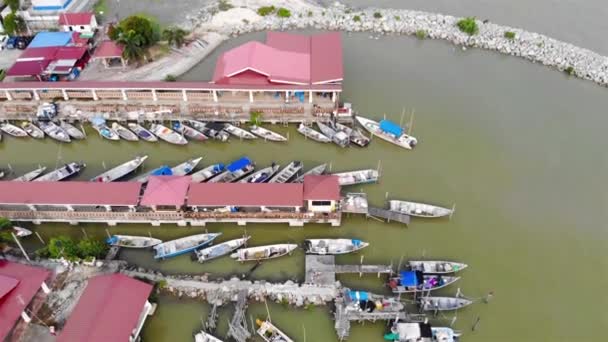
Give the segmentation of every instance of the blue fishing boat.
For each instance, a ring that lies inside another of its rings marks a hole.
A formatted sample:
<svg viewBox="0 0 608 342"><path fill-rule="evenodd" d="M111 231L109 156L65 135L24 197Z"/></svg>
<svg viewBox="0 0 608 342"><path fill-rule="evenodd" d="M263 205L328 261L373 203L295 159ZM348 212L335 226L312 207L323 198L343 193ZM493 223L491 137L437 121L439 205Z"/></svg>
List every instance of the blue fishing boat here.
<svg viewBox="0 0 608 342"><path fill-rule="evenodd" d="M120 137L117 132L112 129L106 125L106 123L105 119L99 117L95 117L90 120L93 128L104 138L110 140L120 140Z"/></svg>
<svg viewBox="0 0 608 342"><path fill-rule="evenodd" d="M185 237L178 239L165 242L154 246L153 248L155 252L154 259L164 259L184 254L208 245L212 243L214 239L221 235L221 233L208 233L204 234L199 234Z"/></svg>
<svg viewBox="0 0 608 342"><path fill-rule="evenodd" d="M231 163L226 167L226 171L216 177L213 178L208 181L212 183L219 182L234 182L240 179L253 172L255 168L254 163L247 157L243 157Z"/></svg>

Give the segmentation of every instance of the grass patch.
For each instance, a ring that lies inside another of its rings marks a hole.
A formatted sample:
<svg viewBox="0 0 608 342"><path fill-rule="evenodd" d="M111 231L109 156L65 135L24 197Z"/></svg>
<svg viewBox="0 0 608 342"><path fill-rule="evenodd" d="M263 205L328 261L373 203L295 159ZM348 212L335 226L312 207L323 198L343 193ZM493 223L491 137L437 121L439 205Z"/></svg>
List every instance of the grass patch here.
<svg viewBox="0 0 608 342"><path fill-rule="evenodd" d="M516 35L514 32L510 31L506 31L505 33L504 31L504 37L511 40L515 39Z"/></svg>
<svg viewBox="0 0 608 342"><path fill-rule="evenodd" d="M307 17L312 17L313 16L313 12L312 11L308 11L307 15L309 16Z"/></svg>
<svg viewBox="0 0 608 342"><path fill-rule="evenodd" d="M479 29L475 19L474 17L469 17L459 20L457 23L458 28L463 32L466 33L471 36L477 34Z"/></svg>
<svg viewBox="0 0 608 342"><path fill-rule="evenodd" d="M255 125L260 125L263 113L260 111L253 111L251 112L250 113L250 124Z"/></svg>
<svg viewBox="0 0 608 342"><path fill-rule="evenodd" d="M266 16L271 14L275 12L276 10L277 9L273 6L266 6L258 8L257 13L261 16Z"/></svg>
<svg viewBox="0 0 608 342"><path fill-rule="evenodd" d="M417 38L422 40L426 38L427 36L427 32L424 30L421 29L416 31L416 36Z"/></svg>
<svg viewBox="0 0 608 342"><path fill-rule="evenodd" d="M219 0L218 5L218 10L221 11L227 11L233 8L234 6L227 0Z"/></svg>
<svg viewBox="0 0 608 342"><path fill-rule="evenodd" d="M159 290L160 288L161 290L167 287L168 284L166 280L162 279L163 280L159 280L156 284Z"/></svg>
<svg viewBox="0 0 608 342"><path fill-rule="evenodd" d="M175 82L177 81L177 77L176 76L171 74L167 74L164 79L164 81L169 82Z"/></svg>
<svg viewBox="0 0 608 342"><path fill-rule="evenodd" d="M374 18L378 19L382 18L382 14L380 12L376 12L373 14Z"/></svg>
<svg viewBox="0 0 608 342"><path fill-rule="evenodd" d="M564 68L564 72L569 75L575 75L575 72L573 67L572 66L568 66L565 70Z"/></svg>
<svg viewBox="0 0 608 342"><path fill-rule="evenodd" d="M279 8L277 12L277 16L283 18L289 18L291 16L291 12L288 9L284 8Z"/></svg>
<svg viewBox="0 0 608 342"><path fill-rule="evenodd" d="M400 21L401 19L401 17L399 16L394 16L394 18L396 21Z"/></svg>
<svg viewBox="0 0 608 342"><path fill-rule="evenodd" d="M107 14L108 10L107 4L106 4L105 0L98 0L93 7L95 14L100 15L102 15Z"/></svg>
<svg viewBox="0 0 608 342"><path fill-rule="evenodd" d="M355 22L359 22L361 21L361 17L359 15L355 15L353 18L354 23Z"/></svg>

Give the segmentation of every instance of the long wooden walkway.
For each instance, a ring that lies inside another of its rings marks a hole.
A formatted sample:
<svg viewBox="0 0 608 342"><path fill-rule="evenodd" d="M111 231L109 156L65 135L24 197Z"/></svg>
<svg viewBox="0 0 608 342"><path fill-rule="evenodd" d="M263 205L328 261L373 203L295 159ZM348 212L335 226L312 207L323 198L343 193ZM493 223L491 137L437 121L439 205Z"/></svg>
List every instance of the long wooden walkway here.
<svg viewBox="0 0 608 342"><path fill-rule="evenodd" d="M410 216L408 215L380 208L370 206L368 209L368 216L374 217L383 219L389 222L394 221L402 223L409 225L410 221Z"/></svg>
<svg viewBox="0 0 608 342"><path fill-rule="evenodd" d="M393 272L392 265L366 265L362 264L352 265L336 265L334 255L306 255L305 264L306 264L305 277L305 282L310 284L325 285L329 285L335 283L336 279L336 274L354 273L363 274L376 274L380 277L380 274L389 274Z"/></svg>

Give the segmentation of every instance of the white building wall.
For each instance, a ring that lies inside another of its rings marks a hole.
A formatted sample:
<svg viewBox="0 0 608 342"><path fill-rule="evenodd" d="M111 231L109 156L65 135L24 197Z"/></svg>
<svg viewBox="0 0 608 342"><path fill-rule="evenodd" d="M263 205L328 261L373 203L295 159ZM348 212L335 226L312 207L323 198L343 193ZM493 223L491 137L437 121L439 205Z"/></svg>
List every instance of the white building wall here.
<svg viewBox="0 0 608 342"><path fill-rule="evenodd" d="M151 311L152 307L152 304L148 301L147 300L140 316L137 324L129 340L129 342L136 341L142 329L144 324L147 317Z"/></svg>
<svg viewBox="0 0 608 342"><path fill-rule="evenodd" d="M315 212L320 212L325 213L332 212L336 211L336 201L330 200L332 201L328 201L330 205L313 205L313 202L317 202L317 200L313 201L314 200L308 200L307 203L307 207L308 211Z"/></svg>

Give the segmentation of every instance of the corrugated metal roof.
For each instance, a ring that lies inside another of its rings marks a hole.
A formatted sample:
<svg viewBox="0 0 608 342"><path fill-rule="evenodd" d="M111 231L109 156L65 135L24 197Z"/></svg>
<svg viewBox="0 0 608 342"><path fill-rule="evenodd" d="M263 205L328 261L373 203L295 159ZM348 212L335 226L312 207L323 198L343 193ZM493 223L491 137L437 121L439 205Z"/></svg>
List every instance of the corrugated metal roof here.
<svg viewBox="0 0 608 342"><path fill-rule="evenodd" d="M83 12L81 13L62 13L59 18L58 25L77 25L79 26L90 25L94 13L88 12Z"/></svg>
<svg viewBox="0 0 608 342"><path fill-rule="evenodd" d="M72 40L73 32L39 32L30 43L27 48L49 47L58 46L67 46Z"/></svg>
<svg viewBox="0 0 608 342"><path fill-rule="evenodd" d="M269 206L286 207L303 206L303 185L291 183L193 183L190 187L187 204L190 206L216 206L220 207L227 206Z"/></svg>
<svg viewBox="0 0 608 342"><path fill-rule="evenodd" d="M145 190L141 200L140 204L146 206L181 206L185 204L185 200L191 181L191 176L150 176Z"/></svg>
<svg viewBox="0 0 608 342"><path fill-rule="evenodd" d="M110 40L103 40L96 49L93 55L93 58L116 58L121 57L124 49L123 47Z"/></svg>
<svg viewBox="0 0 608 342"><path fill-rule="evenodd" d="M340 200L340 189L338 177L333 175L308 175L304 177L303 200Z"/></svg>

